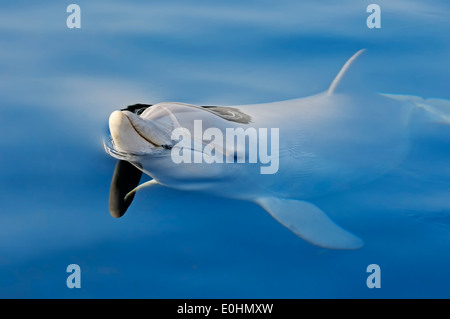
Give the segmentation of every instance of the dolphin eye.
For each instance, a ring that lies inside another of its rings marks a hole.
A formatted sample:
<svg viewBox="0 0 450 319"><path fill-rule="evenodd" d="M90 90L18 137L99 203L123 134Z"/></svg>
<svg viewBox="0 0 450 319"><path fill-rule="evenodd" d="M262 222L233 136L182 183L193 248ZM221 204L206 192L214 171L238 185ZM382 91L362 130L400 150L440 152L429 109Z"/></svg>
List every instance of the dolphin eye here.
<svg viewBox="0 0 450 319"><path fill-rule="evenodd" d="M147 104L133 104L135 105L130 105L123 109L120 110L123 111L129 111L134 113L138 115L139 115L143 112L149 107L153 105Z"/></svg>

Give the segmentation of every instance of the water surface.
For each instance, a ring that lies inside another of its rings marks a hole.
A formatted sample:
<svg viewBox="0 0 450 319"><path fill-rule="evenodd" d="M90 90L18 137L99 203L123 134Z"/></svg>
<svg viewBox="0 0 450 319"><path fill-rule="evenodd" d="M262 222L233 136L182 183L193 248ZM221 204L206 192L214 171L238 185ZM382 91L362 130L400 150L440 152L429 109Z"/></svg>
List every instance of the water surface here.
<svg viewBox="0 0 450 319"><path fill-rule="evenodd" d="M368 49L346 76L341 89L406 94L450 99L448 87L450 75L449 4L444 1L377 1L382 10L382 29L368 29L366 8L369 2L354 1L330 1L226 1L221 2L181 1L166 3L147 1L78 1L82 11L82 29L67 29L65 4L48 1L33 3L22 1L0 5L0 198L0 298L433 298L449 298L450 238L450 125L428 124L413 136L411 153L402 165L378 181L353 190L318 199L315 203L341 225L364 239L365 247L355 251L331 251L310 245L286 230L258 206L248 203L176 191L159 187L139 193L126 215L120 220L113 219L108 212L109 183L116 162L103 151L102 140L107 131L107 120L110 112L131 104L176 101L202 105L226 105L267 102L306 96L325 90L346 59L361 48ZM373 262L381 266L382 288L368 290L366 267ZM82 273L82 289L68 289L66 267L73 263L80 265Z"/></svg>

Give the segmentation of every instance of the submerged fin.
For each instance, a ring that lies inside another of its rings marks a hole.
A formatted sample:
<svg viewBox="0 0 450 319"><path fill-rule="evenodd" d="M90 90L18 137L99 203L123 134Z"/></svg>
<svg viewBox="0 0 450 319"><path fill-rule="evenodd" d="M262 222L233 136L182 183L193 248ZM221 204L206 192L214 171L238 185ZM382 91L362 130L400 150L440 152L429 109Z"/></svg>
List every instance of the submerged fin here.
<svg viewBox="0 0 450 319"><path fill-rule="evenodd" d="M109 209L111 216L118 218L122 216L126 211L130 205L134 197L134 193L125 200L126 193L127 194L138 185L142 174L142 171L129 162L123 160L119 160L116 166L111 183L109 201Z"/></svg>
<svg viewBox="0 0 450 319"><path fill-rule="evenodd" d="M356 249L363 246L362 240L349 232L339 227L330 219L317 207L309 202L271 197L262 197L255 201L260 205L278 221L283 225L300 237L313 244L324 248L333 249Z"/></svg>
<svg viewBox="0 0 450 319"><path fill-rule="evenodd" d="M439 123L450 124L450 100L434 98L424 99L420 96L408 95L396 94L378 93L381 95L395 100L408 102L413 103L416 107L420 107L424 109L432 117L434 121Z"/></svg>
<svg viewBox="0 0 450 319"><path fill-rule="evenodd" d="M141 184L140 185L136 187L125 195L124 200L126 202L128 201L131 196L133 196L134 198L135 193L140 190L144 188L148 187L152 185L157 185L158 183L153 179L151 180Z"/></svg>
<svg viewBox="0 0 450 319"><path fill-rule="evenodd" d="M365 51L365 49L361 49L352 56L344 65L334 79L331 84L327 91L327 95L329 95L333 94L334 91L337 86L343 77L343 76L355 59L361 54Z"/></svg>

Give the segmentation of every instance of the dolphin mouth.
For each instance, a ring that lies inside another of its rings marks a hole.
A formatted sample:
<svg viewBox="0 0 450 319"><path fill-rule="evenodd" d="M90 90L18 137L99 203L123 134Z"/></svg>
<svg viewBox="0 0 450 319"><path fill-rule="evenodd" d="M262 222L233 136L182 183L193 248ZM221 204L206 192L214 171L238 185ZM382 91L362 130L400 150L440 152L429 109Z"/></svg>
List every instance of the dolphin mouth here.
<svg viewBox="0 0 450 319"><path fill-rule="evenodd" d="M152 155L156 155L160 153L162 153L162 151L147 152L135 152L125 151L117 148L111 135L109 135L104 137L103 141L103 145L105 152L114 158L121 160L132 162L140 162L140 159L145 156Z"/></svg>
<svg viewBox="0 0 450 319"><path fill-rule="evenodd" d="M135 156L139 156L159 153L172 148L172 142L168 133L168 128L162 126L154 121L146 120L131 112L125 110L123 111L115 111L110 115L109 122L110 138L104 140L104 145L107 152L111 155L117 158L123 159L123 157Z"/></svg>
<svg viewBox="0 0 450 319"><path fill-rule="evenodd" d="M151 138L152 137L148 137L142 132L138 129L136 124L134 124L132 119L124 112L119 110L120 114L125 114L125 117L129 122L131 126L134 130L140 137L148 142L151 146L156 147L160 146L156 141L152 141ZM128 111L127 113L129 113Z"/></svg>

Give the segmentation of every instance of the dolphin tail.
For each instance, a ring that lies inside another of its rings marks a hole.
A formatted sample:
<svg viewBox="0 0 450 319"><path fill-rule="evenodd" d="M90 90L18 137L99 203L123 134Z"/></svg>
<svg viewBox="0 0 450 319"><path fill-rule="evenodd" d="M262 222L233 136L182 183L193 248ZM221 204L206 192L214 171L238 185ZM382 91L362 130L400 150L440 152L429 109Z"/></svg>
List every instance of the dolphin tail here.
<svg viewBox="0 0 450 319"><path fill-rule="evenodd" d="M450 100L436 98L424 99L420 96L408 95L395 94L379 93L381 95L399 101L412 103L414 106L422 108L426 111L432 121L445 124L450 125Z"/></svg>
<svg viewBox="0 0 450 319"><path fill-rule="evenodd" d="M262 197L255 201L261 206L283 225L303 239L313 244L324 248L333 249L356 249L363 246L362 240L349 232L341 228L330 219L316 206L308 202L296 200L276 198L277 197Z"/></svg>

